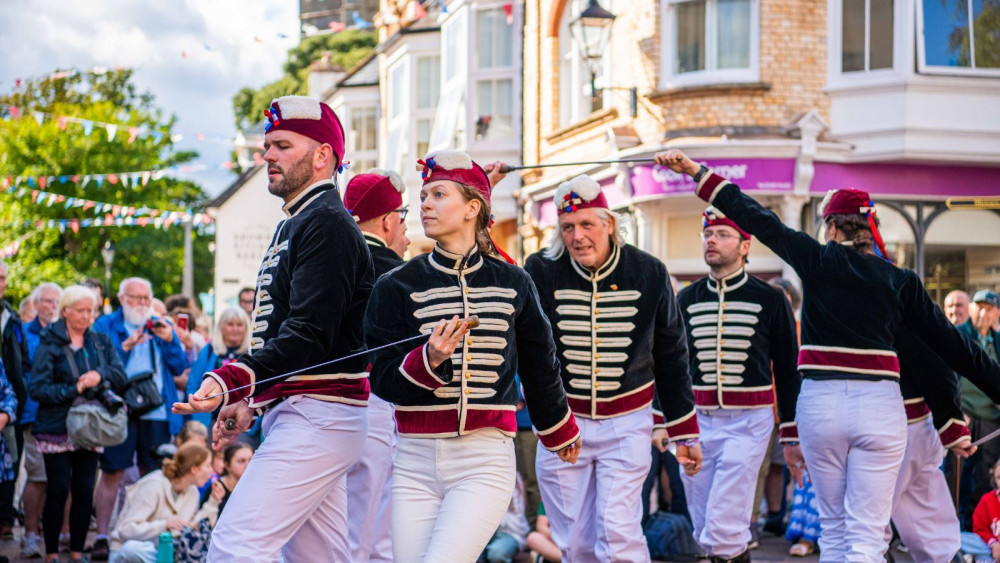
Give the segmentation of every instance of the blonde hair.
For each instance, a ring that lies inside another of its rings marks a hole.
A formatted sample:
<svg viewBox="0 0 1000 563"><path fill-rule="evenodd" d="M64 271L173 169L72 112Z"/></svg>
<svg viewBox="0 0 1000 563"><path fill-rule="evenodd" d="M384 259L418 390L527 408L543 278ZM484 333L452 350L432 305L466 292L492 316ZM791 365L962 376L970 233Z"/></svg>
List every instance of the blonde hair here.
<svg viewBox="0 0 1000 563"><path fill-rule="evenodd" d="M229 322L235 320L242 322L245 328L244 333L244 338L237 351L238 354L243 354L248 350L251 338L251 323L246 313L243 309L233 306L228 306L221 314L212 338L212 347L214 352L220 356L226 353L227 349L223 336L223 327Z"/></svg>
<svg viewBox="0 0 1000 563"><path fill-rule="evenodd" d="M614 245L622 248L626 242L625 231L623 223L619 214L605 208L593 208L606 226L610 222L613 226L611 238ZM565 244L562 237L562 228L557 224L548 242L548 246L543 251L543 256L551 260L558 259L563 253L565 249Z"/></svg>
<svg viewBox="0 0 1000 563"><path fill-rule="evenodd" d="M202 422L194 420L190 420L185 422L175 439L175 443L180 446L189 442L196 437L202 438L206 445L209 439L208 431L206 427Z"/></svg>
<svg viewBox="0 0 1000 563"><path fill-rule="evenodd" d="M178 447L177 451L173 458L165 459L163 462L162 472L169 480L176 480L190 473L192 469L201 465L210 455L209 449L203 445L192 442L188 442Z"/></svg>
<svg viewBox="0 0 1000 563"><path fill-rule="evenodd" d="M98 299L96 293L88 287L80 285L72 285L63 290L60 300L58 314L61 318L66 309L85 299L90 299L94 307L98 304Z"/></svg>

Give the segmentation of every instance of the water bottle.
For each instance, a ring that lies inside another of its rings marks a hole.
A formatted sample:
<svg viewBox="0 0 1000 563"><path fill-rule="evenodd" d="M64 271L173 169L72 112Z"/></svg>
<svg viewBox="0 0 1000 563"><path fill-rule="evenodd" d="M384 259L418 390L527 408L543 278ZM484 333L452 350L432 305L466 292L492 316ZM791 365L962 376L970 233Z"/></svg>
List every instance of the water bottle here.
<svg viewBox="0 0 1000 563"><path fill-rule="evenodd" d="M168 532L162 532L159 536L156 559L156 563L174 563L174 547L172 535Z"/></svg>

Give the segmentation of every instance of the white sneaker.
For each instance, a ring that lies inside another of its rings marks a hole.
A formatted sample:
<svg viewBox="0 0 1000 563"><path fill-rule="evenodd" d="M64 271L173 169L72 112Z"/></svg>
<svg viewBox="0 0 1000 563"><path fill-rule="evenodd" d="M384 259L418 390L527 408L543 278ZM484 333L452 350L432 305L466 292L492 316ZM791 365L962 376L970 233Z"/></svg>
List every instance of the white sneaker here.
<svg viewBox="0 0 1000 563"><path fill-rule="evenodd" d="M40 535L33 533L27 535L23 538L22 547L20 554L20 558L27 559L41 558L43 554L41 546L41 540Z"/></svg>

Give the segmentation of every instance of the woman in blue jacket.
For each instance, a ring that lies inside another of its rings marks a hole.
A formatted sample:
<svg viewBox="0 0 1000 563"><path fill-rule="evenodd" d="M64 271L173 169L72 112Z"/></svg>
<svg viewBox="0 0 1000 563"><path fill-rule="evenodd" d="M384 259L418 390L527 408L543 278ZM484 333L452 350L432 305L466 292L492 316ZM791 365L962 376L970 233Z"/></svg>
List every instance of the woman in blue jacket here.
<svg viewBox="0 0 1000 563"><path fill-rule="evenodd" d="M219 319L211 342L202 348L191 369L187 384L187 392L189 396L197 392L203 381L204 374L234 361L249 348L251 331L249 318L244 310L230 305L223 311ZM214 422L213 417L216 413L197 413L190 415L191 419L202 422L207 428L211 429Z"/></svg>

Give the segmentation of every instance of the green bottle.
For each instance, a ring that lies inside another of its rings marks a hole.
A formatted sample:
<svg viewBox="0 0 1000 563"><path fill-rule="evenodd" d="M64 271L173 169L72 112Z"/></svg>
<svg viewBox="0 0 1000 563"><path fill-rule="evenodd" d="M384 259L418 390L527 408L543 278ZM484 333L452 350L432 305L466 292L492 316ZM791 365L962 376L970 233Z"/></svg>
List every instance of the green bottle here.
<svg viewBox="0 0 1000 563"><path fill-rule="evenodd" d="M156 559L156 563L174 563L174 547L172 535L168 532L162 532L159 536Z"/></svg>

